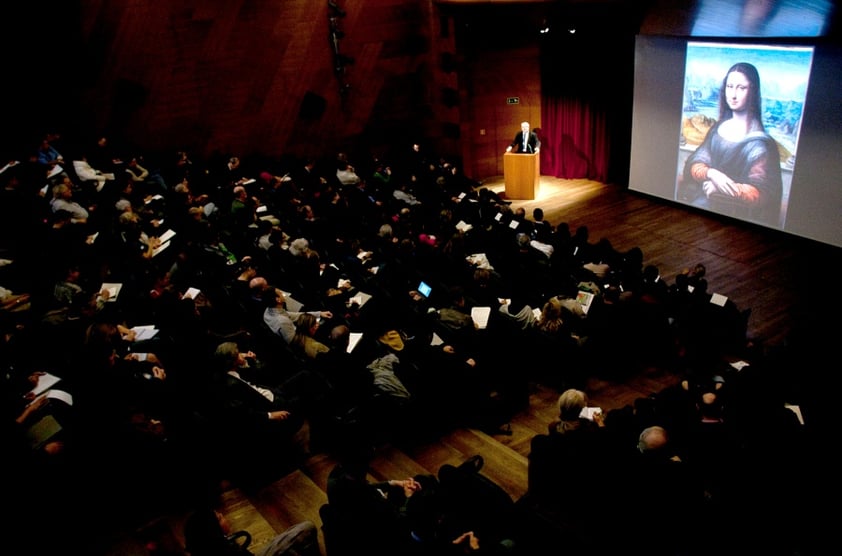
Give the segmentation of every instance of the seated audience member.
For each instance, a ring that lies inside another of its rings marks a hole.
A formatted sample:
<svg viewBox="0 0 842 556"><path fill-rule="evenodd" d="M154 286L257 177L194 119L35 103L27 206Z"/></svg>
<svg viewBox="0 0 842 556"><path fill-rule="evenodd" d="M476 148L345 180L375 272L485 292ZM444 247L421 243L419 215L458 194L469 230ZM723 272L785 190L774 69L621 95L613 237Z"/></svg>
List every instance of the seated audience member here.
<svg viewBox="0 0 842 556"><path fill-rule="evenodd" d="M478 340L477 332L478 328L471 315L471 308L467 306L464 290L461 286L453 286L449 292L449 304L437 310L437 328L445 340L468 351L475 351Z"/></svg>
<svg viewBox="0 0 842 556"><path fill-rule="evenodd" d="M535 207L532 212L533 222L532 224L531 239L549 245L553 245L553 232L554 232L552 224L548 222L544 219L544 213L543 209L539 207Z"/></svg>
<svg viewBox="0 0 842 556"><path fill-rule="evenodd" d="M113 182L116 176L112 173L104 172L91 166L84 154L72 161L74 171L79 180L84 184L89 184L93 186L96 192L101 192L109 181Z"/></svg>
<svg viewBox="0 0 842 556"><path fill-rule="evenodd" d="M54 214L60 211L67 211L71 216L71 222L74 223L84 224L88 221L90 214L88 210L73 199L73 191L70 185L66 183L60 183L52 187L52 199L49 204L51 210Z"/></svg>
<svg viewBox="0 0 842 556"><path fill-rule="evenodd" d="M39 146L37 150L37 161L43 168L45 177L57 167L61 168L61 165L65 163L65 161L62 155L51 142L49 138L44 138Z"/></svg>
<svg viewBox="0 0 842 556"><path fill-rule="evenodd" d="M614 459L601 412L593 412L591 419L582 414L588 407L588 398L584 391L569 388L560 395L557 404L559 414L557 419L550 423L548 433L534 436L530 448L528 470L528 499L536 512L567 528L570 542L584 550L601 524L600 517L611 503L612 490L616 487L612 463Z"/></svg>
<svg viewBox="0 0 842 556"><path fill-rule="evenodd" d="M346 162L341 162L337 164L336 178L342 186L353 185L358 185L361 181L360 176L356 173L355 168Z"/></svg>
<svg viewBox="0 0 842 556"><path fill-rule="evenodd" d="M79 484L78 444L75 437L75 409L58 398L48 398L45 394L35 397L29 393L37 381L40 372L32 373L8 369L5 364L0 387L3 416L0 431L2 436L4 471L17 479L9 481L4 490L4 500L17 508L6 521L10 531L35 538L43 532L43 525L49 524L51 532L62 536L63 540L39 539L38 551L60 550L59 545L67 547L67 539L77 532L81 522L72 517L78 508L73 501L84 495ZM63 388L61 380L55 389ZM31 476L33 480L21 480Z"/></svg>
<svg viewBox="0 0 842 556"><path fill-rule="evenodd" d="M4 414L3 433L10 433L8 437L7 454L11 465L35 466L36 470L45 465L58 463L72 441L73 410L71 406L65 401L57 397L52 399L42 392L36 397L32 392L46 372L41 371L23 372L12 369L6 372L0 387L5 415ZM68 388L60 379L56 389Z"/></svg>
<svg viewBox="0 0 842 556"><path fill-rule="evenodd" d="M635 454L625 461L622 478L621 496L625 496L624 503L629 505L623 519L614 523L622 534L631 534L652 523L660 523L661 533L646 546L650 554L666 555L684 552L692 546L699 546L700 540L709 533L701 525L704 499L704 491L691 469L676 452L670 439L670 435L664 427L654 425L645 428L640 434Z"/></svg>
<svg viewBox="0 0 842 556"><path fill-rule="evenodd" d="M411 534L406 511L406 506L409 499L426 488L434 488L437 482L435 477L427 475L373 482L368 479L369 467L374 455L373 449L362 441L354 446L356 438L348 438L337 455L339 461L330 472L327 481L328 507L322 511L330 516L325 522L326 542L346 546L364 547L367 554L387 556L401 553L401 548Z"/></svg>
<svg viewBox="0 0 842 556"><path fill-rule="evenodd" d="M320 326L318 318L311 314L305 313L300 316L296 325L296 333L293 339L292 344L295 348L299 349L302 354L309 359L315 359L319 354L327 352L330 348L323 343L315 339L316 333Z"/></svg>
<svg viewBox="0 0 842 556"><path fill-rule="evenodd" d="M159 237L151 234L147 231L144 219L137 212L124 212L118 216L118 237L117 248L120 257L125 257L127 265L135 270L140 270L144 266L136 264L143 260L151 260L162 243Z"/></svg>
<svg viewBox="0 0 842 556"><path fill-rule="evenodd" d="M122 168L124 163L117 149L115 149L108 136L104 135L99 135L94 142L86 151L88 160L91 165L105 173L113 173Z"/></svg>
<svg viewBox="0 0 842 556"><path fill-rule="evenodd" d="M142 158L135 156L129 159L125 166L124 170L126 178L138 187L143 195L163 195L167 193L168 189L163 177L156 171L151 171L142 165Z"/></svg>
<svg viewBox="0 0 842 556"><path fill-rule="evenodd" d="M523 297L519 296L514 296L506 303L499 303L498 311L504 316L506 320L524 331L532 330L537 324L538 320L532 307L526 303Z"/></svg>
<svg viewBox="0 0 842 556"><path fill-rule="evenodd" d="M688 412L684 442L687 463L693 468L703 487L710 506L722 509L730 496L736 492L741 439L729 414L726 394L723 382L714 382L711 388L701 388L695 393L690 394L690 407Z"/></svg>
<svg viewBox="0 0 842 556"><path fill-rule="evenodd" d="M334 412L340 419L340 427L344 428L348 425L363 427L366 432L370 432L379 425L375 413L374 397L377 392L374 386L374 377L367 367L365 346L356 345L349 351L351 332L348 324L338 324L332 327L325 340L328 350L319 353L313 361L313 369L318 372L329 382L333 396L331 401Z"/></svg>
<svg viewBox="0 0 842 556"><path fill-rule="evenodd" d="M263 320L266 326L281 337L288 345L292 343L297 333L296 326L304 312L296 311L288 311L286 308L286 298L284 292L277 288L268 287L264 290L262 296L264 307ZM329 311L308 311L306 313L318 318L333 319L333 314Z"/></svg>
<svg viewBox="0 0 842 556"><path fill-rule="evenodd" d="M51 307L68 307L76 302L75 299L78 296L85 296L87 300L95 303L98 310L101 310L110 297L110 293L107 289L91 291L92 284L86 281L86 277L82 276L81 270L79 266L74 264L67 265L66 271L63 277L55 282L53 289L53 296Z"/></svg>
<svg viewBox="0 0 842 556"><path fill-rule="evenodd" d="M224 462L239 479L258 478L265 472L276 471L281 467L294 461L297 455L307 451L306 439L299 439L297 435L306 422L311 386L308 375L302 371L284 380L279 380L272 384L257 382L255 369L249 363L248 353L241 353L236 342L224 342L216 346L209 395L211 419L218 429L221 438L236 439L244 446L249 446L250 456L244 460L240 453L231 454L230 461Z"/></svg>
<svg viewBox="0 0 842 556"><path fill-rule="evenodd" d="M404 205L413 206L422 204L422 201L417 198L410 189L409 184L405 181L399 181L397 186L392 193L395 200Z"/></svg>
<svg viewBox="0 0 842 556"><path fill-rule="evenodd" d="M272 288L268 279L264 276L259 275L250 279L247 284L247 288L238 288L239 282L235 284L234 292L241 306L246 311L245 322L254 323L262 322L265 307L263 297L265 290Z"/></svg>
<svg viewBox="0 0 842 556"><path fill-rule="evenodd" d="M559 296L553 296L546 301L542 308L541 315L535 327L536 345L543 350L547 350L551 353L563 355L569 363L578 363L581 339L573 325L581 323L579 318L566 308Z"/></svg>

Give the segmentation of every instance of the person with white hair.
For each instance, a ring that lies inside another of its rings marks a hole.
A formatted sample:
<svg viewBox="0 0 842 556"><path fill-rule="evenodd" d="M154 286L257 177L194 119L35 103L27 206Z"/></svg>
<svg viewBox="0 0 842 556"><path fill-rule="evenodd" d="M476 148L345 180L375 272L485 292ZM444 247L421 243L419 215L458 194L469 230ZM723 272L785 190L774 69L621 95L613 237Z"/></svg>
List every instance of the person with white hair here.
<svg viewBox="0 0 842 556"><path fill-rule="evenodd" d="M541 142L536 133L530 129L530 124L527 120L521 123L521 131L517 133L512 141L506 148L507 153L511 152L531 154L540 152Z"/></svg>

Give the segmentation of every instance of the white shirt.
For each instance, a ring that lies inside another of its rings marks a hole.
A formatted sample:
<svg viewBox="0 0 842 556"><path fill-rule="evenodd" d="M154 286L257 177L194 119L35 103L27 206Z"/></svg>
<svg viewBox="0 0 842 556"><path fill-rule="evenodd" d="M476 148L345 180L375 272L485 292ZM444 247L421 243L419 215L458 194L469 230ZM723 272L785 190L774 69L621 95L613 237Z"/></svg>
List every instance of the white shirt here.
<svg viewBox="0 0 842 556"><path fill-rule="evenodd" d="M346 185L354 185L360 183L360 178L353 170L347 169L343 170L341 169L337 169L336 175L341 184Z"/></svg>
<svg viewBox="0 0 842 556"><path fill-rule="evenodd" d="M247 381L240 376L238 372L231 370L233 371L228 371L228 374L240 380L254 389L266 398L271 402L275 401L274 400L274 393L270 390L251 383Z"/></svg>
<svg viewBox="0 0 842 556"><path fill-rule="evenodd" d="M108 178L107 176L96 170L85 160L74 160L73 163L74 171L79 179L83 181L97 181L97 190L101 190Z"/></svg>

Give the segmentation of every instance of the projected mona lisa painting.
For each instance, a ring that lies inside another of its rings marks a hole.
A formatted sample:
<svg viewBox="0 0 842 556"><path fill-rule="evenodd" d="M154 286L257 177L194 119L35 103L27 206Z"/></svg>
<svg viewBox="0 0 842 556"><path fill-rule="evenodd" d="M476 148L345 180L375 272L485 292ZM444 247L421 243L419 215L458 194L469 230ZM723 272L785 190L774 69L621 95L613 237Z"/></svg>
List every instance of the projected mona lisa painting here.
<svg viewBox="0 0 842 556"><path fill-rule="evenodd" d="M710 211L775 228L784 228L791 183L796 164L798 139L813 54L811 47L783 47L691 42L687 45L683 105L679 143L675 200Z"/></svg>

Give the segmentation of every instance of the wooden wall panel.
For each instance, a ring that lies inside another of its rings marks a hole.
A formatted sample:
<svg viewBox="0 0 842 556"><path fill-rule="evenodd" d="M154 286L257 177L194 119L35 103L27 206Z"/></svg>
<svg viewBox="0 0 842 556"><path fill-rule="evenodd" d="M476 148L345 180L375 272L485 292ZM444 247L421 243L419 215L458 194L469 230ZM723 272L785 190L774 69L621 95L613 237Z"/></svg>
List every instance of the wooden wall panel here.
<svg viewBox="0 0 842 556"><path fill-rule="evenodd" d="M337 20L342 33L339 50L354 61L336 76L328 33L328 2L320 0L181 0L175 3L132 0L81 0L77 11L61 12L65 22L48 25L51 35L36 52L52 52L59 43L68 54L66 78L36 96L21 90L16 100L20 114L10 123L23 129L33 144L47 128L60 129L69 143L101 134L149 152L165 153L185 149L197 156L224 154L279 156L324 156L352 145L369 144L375 151L406 146L419 139L442 156L461 157L465 173L479 179L502 172L501 150L521 119L540 122L537 53L501 45L497 52L457 45L458 24L432 0L336 0L347 15ZM22 25L36 34L45 23L34 16L34 10L19 10L27 16ZM304 99L314 99L324 109L302 114ZM522 104L512 107L505 105L505 96L519 96ZM66 34L53 41L57 29Z"/></svg>
<svg viewBox="0 0 842 556"><path fill-rule="evenodd" d="M436 11L431 0L336 0L346 15L337 19L341 31L340 52L354 60L337 76L328 29L328 2L320 0L251 1L247 0L182 0L176 3L115 0L81 0L77 22L68 22L66 38L83 56L67 87L78 91L79 105L65 111L42 112L41 119L29 123L35 128L62 128L68 140L101 134L150 150L171 151L185 149L205 157L215 153L314 156L325 155L349 142L366 138L372 122L378 123L378 99L389 98L391 85L405 88L409 79L415 88L430 88L436 68L432 27ZM406 103L389 106L391 119L413 130L435 130L433 110ZM322 102L324 110L302 116L301 107L306 97ZM426 100L432 98L432 90L420 90L412 98ZM33 16L27 27L36 31L39 24ZM343 82L348 85L345 95L340 92ZM44 131L36 129L30 135L38 136Z"/></svg>
<svg viewBox="0 0 842 556"><path fill-rule="evenodd" d="M533 128L540 128L541 124L539 51L537 45L501 51L477 51L466 66L465 76L461 76L460 87L464 87L466 98L470 98L467 109L463 111L464 148L472 150L471 155L464 158L472 161L470 167L466 161L465 172L479 179L501 175L503 171L503 153L506 146L520 129L520 121L529 121ZM518 104L506 104L507 97L518 97Z"/></svg>

